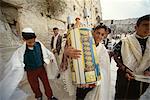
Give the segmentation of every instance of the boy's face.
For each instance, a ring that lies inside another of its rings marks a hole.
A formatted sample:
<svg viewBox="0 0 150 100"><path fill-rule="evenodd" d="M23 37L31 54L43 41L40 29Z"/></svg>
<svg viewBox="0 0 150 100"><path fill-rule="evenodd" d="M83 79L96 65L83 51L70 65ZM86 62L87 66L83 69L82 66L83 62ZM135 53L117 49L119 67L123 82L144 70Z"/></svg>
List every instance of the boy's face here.
<svg viewBox="0 0 150 100"><path fill-rule="evenodd" d="M96 30L95 31L93 34L94 39L96 44L98 44L104 37L106 33L105 29L101 28Z"/></svg>
<svg viewBox="0 0 150 100"><path fill-rule="evenodd" d="M28 47L33 47L35 43L35 38L27 40L25 40Z"/></svg>
<svg viewBox="0 0 150 100"><path fill-rule="evenodd" d="M140 26L136 26L136 30L138 35L142 37L144 37L150 35L150 21L143 21L138 25Z"/></svg>

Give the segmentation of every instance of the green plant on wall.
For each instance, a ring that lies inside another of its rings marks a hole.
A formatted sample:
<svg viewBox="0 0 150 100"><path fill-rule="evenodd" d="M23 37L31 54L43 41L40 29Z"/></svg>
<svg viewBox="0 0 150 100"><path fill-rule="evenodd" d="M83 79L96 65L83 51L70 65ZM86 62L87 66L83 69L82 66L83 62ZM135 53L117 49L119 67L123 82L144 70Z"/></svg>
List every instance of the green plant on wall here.
<svg viewBox="0 0 150 100"><path fill-rule="evenodd" d="M64 13L65 9L66 9L67 5L65 1L66 0L47 0L48 4L48 12L53 16L57 16L63 13Z"/></svg>

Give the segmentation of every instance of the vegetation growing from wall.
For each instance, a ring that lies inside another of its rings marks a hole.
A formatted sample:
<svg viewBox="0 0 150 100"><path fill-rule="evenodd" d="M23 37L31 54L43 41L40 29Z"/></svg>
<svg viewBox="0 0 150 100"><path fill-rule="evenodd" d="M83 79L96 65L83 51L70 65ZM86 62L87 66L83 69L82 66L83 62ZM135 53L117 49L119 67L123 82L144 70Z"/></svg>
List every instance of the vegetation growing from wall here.
<svg viewBox="0 0 150 100"><path fill-rule="evenodd" d="M63 0L47 0L48 4L48 11L51 16L57 16L64 13L67 6L66 2Z"/></svg>

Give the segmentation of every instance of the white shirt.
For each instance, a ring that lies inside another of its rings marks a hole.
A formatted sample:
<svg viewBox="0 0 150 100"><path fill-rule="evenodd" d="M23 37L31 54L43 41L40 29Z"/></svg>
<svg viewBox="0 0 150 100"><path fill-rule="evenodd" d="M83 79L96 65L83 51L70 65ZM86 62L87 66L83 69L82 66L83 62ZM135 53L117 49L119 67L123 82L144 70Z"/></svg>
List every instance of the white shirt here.
<svg viewBox="0 0 150 100"><path fill-rule="evenodd" d="M56 49L56 45L59 34L59 32L55 37L54 35L54 39L53 48Z"/></svg>
<svg viewBox="0 0 150 100"><path fill-rule="evenodd" d="M142 37L137 34L135 34L136 37L141 39L145 39L149 37L149 36Z"/></svg>

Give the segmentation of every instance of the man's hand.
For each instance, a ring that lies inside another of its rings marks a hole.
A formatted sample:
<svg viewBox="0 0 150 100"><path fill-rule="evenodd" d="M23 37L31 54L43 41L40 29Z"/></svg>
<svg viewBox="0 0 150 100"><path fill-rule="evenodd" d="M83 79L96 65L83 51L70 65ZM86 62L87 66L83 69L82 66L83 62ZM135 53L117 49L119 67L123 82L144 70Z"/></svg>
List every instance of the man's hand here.
<svg viewBox="0 0 150 100"><path fill-rule="evenodd" d="M64 55L70 58L71 58L75 59L80 58L81 52L81 50L78 50L70 46L68 47L66 47L64 51Z"/></svg>

